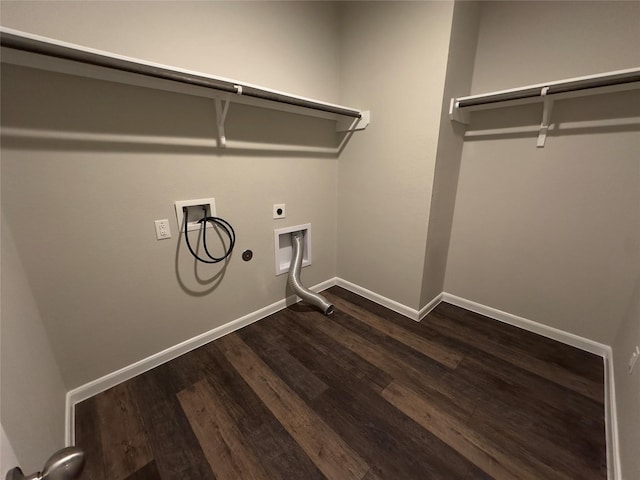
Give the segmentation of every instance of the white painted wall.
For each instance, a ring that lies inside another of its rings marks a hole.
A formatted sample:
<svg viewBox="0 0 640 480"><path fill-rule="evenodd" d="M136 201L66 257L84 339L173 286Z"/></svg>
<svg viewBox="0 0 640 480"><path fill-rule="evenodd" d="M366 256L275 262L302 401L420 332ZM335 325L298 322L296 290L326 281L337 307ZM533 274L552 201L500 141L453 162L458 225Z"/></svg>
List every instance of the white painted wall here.
<svg viewBox="0 0 640 480"><path fill-rule="evenodd" d="M640 191L638 153L640 149L640 95L638 91L555 103L552 121L563 128L559 134L551 134L544 149L535 149L536 134L524 130L541 122L540 105L475 113L464 144L445 285L447 292L611 346L633 290L640 263ZM640 2L483 2L472 88L473 94L640 65ZM506 134L486 134L487 129L514 129ZM629 123L625 126L606 126L621 119Z"/></svg>

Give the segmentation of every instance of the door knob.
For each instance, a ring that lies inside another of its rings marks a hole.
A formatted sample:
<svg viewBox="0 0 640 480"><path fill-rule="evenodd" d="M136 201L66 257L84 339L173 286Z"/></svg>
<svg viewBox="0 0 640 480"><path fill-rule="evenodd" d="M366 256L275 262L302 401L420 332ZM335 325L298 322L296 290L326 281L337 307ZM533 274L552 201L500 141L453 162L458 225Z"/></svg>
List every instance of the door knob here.
<svg viewBox="0 0 640 480"><path fill-rule="evenodd" d="M85 454L79 447L66 447L53 454L46 462L41 472L39 472L26 476L19 467L15 467L7 473L6 480L72 480L77 478L83 469L85 461Z"/></svg>

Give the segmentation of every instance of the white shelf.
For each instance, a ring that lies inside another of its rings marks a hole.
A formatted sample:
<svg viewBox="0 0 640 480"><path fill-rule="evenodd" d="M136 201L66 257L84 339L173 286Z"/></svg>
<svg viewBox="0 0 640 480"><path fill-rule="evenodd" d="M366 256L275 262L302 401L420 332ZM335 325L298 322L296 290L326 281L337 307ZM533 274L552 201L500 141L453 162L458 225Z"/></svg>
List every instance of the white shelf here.
<svg viewBox="0 0 640 480"><path fill-rule="evenodd" d="M465 124L469 124L471 120L470 113L474 111L513 106L539 102L544 104L541 124L538 128L539 132L537 146L543 148L549 125L553 102L557 100L640 89L640 67L633 68L555 81L475 95L451 98L449 113L451 120Z"/></svg>
<svg viewBox="0 0 640 480"><path fill-rule="evenodd" d="M216 106L218 136L215 145L221 148L260 148L268 146L260 144L250 145L227 142L224 129L226 114L231 103L238 103L332 120L336 120L336 130L342 132L352 132L366 128L370 120L370 112L321 101L208 74L156 63L60 41L7 28L0 26L1 58L2 63L11 64L50 71L202 97L213 99ZM344 140L337 148L281 146L283 150L305 150L318 153L338 153L344 145ZM268 144L271 149L279 149L278 145Z"/></svg>

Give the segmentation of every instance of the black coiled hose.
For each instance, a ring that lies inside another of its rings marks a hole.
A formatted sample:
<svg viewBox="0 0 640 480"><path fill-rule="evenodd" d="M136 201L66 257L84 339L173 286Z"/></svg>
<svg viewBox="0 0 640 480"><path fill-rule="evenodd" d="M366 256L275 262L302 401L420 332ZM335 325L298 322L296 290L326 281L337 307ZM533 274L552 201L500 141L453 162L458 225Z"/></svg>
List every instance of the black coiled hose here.
<svg viewBox="0 0 640 480"><path fill-rule="evenodd" d="M235 245L235 232L232 226L225 220L219 217L207 216L205 207L204 212L204 217L197 222L201 225L204 249L208 259L201 258L193 249L190 243L188 235L188 210L185 206L183 209L184 217L184 231L185 241L190 252L197 260L204 263L213 264L218 263L228 258L232 252ZM206 224L209 222L218 227L226 234L229 239L229 245L225 250L224 256L216 257L209 252L206 240Z"/></svg>

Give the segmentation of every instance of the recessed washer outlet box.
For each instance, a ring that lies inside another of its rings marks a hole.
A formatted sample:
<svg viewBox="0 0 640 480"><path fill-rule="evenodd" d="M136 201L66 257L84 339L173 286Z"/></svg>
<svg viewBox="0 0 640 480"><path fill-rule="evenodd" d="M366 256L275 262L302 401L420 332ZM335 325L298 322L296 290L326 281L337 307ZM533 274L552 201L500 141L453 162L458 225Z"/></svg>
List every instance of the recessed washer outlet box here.
<svg viewBox="0 0 640 480"><path fill-rule="evenodd" d="M289 272L293 252L291 236L291 232L304 231L304 240L303 244L304 248L302 267L312 264L311 243L311 223L283 228L274 230L275 258L275 264L276 276Z"/></svg>
<svg viewBox="0 0 640 480"><path fill-rule="evenodd" d="M176 217L180 232L184 232L184 216L183 209L187 207L188 220L187 231L198 230L202 228L200 223L197 222L205 216L205 209L206 211L206 216L216 216L215 199L213 198L206 198L202 199L175 201ZM213 226L210 222L206 222L206 228L213 228Z"/></svg>

